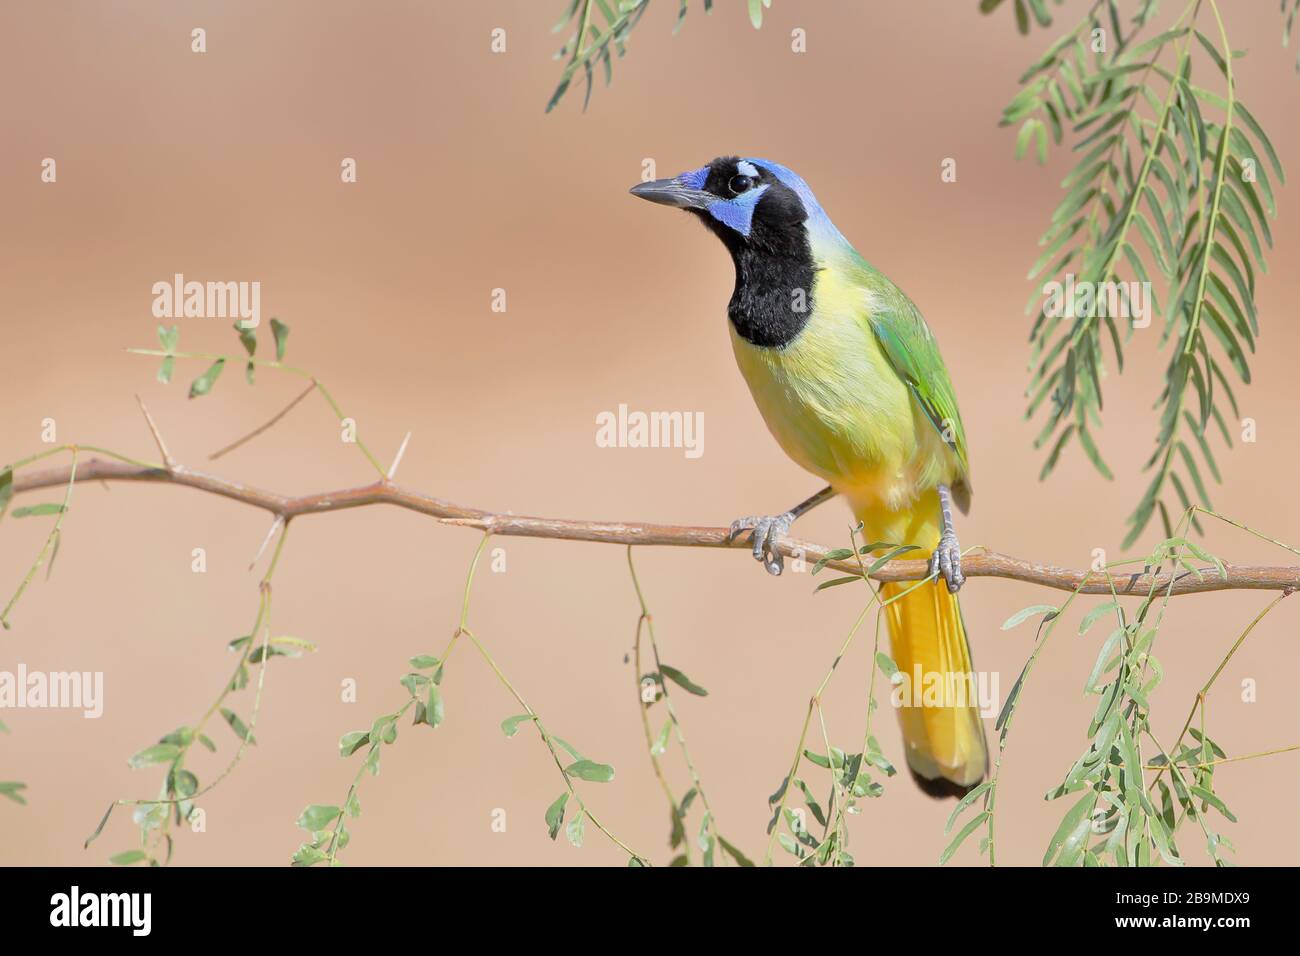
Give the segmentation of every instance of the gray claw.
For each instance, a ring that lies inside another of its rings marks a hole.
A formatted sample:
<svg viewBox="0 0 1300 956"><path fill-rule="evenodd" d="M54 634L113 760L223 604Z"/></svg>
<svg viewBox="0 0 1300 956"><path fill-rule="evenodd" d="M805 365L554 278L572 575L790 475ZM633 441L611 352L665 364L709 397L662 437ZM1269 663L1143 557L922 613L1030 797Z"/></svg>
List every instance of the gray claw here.
<svg viewBox="0 0 1300 956"><path fill-rule="evenodd" d="M945 531L942 536L932 555L930 563L930 573L942 575L950 592L957 593L963 585L965 580L961 567L961 549L955 534L950 531Z"/></svg>
<svg viewBox="0 0 1300 956"><path fill-rule="evenodd" d="M749 516L737 519L730 526L728 540L734 540L740 535L748 531L751 536L753 558L763 563L767 572L778 577L784 569L784 559L778 549L780 541L789 531L795 517L791 512L774 516Z"/></svg>

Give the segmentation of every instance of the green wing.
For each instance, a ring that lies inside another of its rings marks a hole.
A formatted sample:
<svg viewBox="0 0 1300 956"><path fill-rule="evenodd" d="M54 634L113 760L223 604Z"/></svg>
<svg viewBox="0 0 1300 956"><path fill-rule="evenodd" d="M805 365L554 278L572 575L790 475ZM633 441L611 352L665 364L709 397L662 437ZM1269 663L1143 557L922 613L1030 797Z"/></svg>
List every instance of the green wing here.
<svg viewBox="0 0 1300 956"><path fill-rule="evenodd" d="M869 309L868 320L893 369L908 386L917 402L946 443L955 451L965 476L969 469L966 439L953 387L933 335L914 304L891 282L873 269L869 287L873 300Z"/></svg>

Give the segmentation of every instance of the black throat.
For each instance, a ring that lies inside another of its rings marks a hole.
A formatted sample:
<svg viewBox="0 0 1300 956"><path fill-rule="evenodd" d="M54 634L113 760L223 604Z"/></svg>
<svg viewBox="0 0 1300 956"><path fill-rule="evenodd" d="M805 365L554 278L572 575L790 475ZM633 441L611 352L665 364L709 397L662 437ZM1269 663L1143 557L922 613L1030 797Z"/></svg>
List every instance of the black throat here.
<svg viewBox="0 0 1300 956"><path fill-rule="evenodd" d="M813 303L813 283L816 270L802 216L796 221L767 222L756 215L749 237L744 237L705 214L701 218L726 246L732 257L736 272L735 286L728 307L728 317L739 335L753 345L766 348L782 348L796 339L812 315Z"/></svg>
<svg viewBox="0 0 1300 956"><path fill-rule="evenodd" d="M735 286L728 307L728 317L739 335L753 345L768 348L781 348L791 343L800 333L810 318L813 305L814 266L806 235L795 247L776 253L747 244L731 250L736 272Z"/></svg>

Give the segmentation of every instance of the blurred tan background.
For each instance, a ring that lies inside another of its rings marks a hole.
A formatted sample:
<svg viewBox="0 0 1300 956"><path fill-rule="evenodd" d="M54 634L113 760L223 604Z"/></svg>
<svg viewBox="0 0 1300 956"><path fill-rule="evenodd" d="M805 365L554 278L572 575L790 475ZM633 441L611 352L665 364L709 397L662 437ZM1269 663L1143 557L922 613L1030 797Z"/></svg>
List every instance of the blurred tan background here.
<svg viewBox="0 0 1300 956"><path fill-rule="evenodd" d="M1022 413L1026 358L1025 274L1069 163L1062 154L1046 169L1012 160L1014 134L995 126L1020 72L1057 34L1016 35L1008 9L980 17L975 2L775 3L761 32L728 0L670 36L677 5L656 2L584 115L577 87L551 116L542 112L559 73L552 2L13 3L0 7L6 148L0 152L1 459L41 451L42 419L55 419L59 439L157 457L133 395L145 398L178 460L205 469L206 455L267 418L301 389L300 381L264 370L252 389L229 367L209 397L185 401L200 364L179 362L173 385L154 382L156 362L122 350L156 345L151 284L172 277L261 281L265 352L272 314L291 324L288 360L319 375L385 462L412 431L399 481L463 503L541 515L722 524L739 514L782 510L817 488L768 437L732 360L725 321L732 266L698 225L627 197L647 157L667 176L726 152L775 158L803 173L845 234L918 302L941 341L971 438L976 495L962 543L1078 567L1100 546L1113 558L1141 488L1163 358L1139 339L1128 375L1107 382L1104 449L1118 476L1107 484L1073 453L1045 485ZM154 796L160 772L127 769L126 757L205 711L233 665L225 643L247 631L258 600L249 564L270 523L264 513L185 488L79 485L51 581L36 579L0 640L0 669L104 671L107 688L101 720L61 711L4 711L0 778L27 781L29 807L0 800L0 864L98 864L137 840L121 810L89 852L80 846L112 798ZM305 804L342 802L357 764L338 759L337 737L400 705L407 656L440 651L455 624L475 534L394 509L364 509L295 523L275 581L274 630L317 642L318 653L270 667L255 749L202 803L209 829L178 837L178 864L285 864L301 840L293 822ZM815 595L807 574L770 579L744 553L657 549L636 555L665 659L711 691L705 700L677 694L690 745L725 836L760 856L769 795L787 770L805 707L864 600L852 587ZM637 611L621 547L503 538L508 570L478 576L470 624L552 730L619 771L613 784L582 787L592 807L625 842L665 863L668 813L644 752L629 652ZM444 727L407 728L359 794L365 811L344 859L353 864L622 864L626 857L589 827L585 849L548 841L542 817L562 781L532 734L504 739L498 721L519 709L467 645L446 669ZM1264 334L1242 413L1257 419L1259 440L1221 455L1227 484L1213 492L1222 512L1288 541L1300 538L1295 492L1300 214L1293 186L1282 191L1271 270L1258 292ZM1063 623L1027 689L1005 761L999 861L1036 865L1065 806L1042 801L1083 747L1093 701L1080 693L1104 628L1082 639ZM1209 709L1214 733L1235 755L1298 743L1296 608L1286 602L1255 631L1221 678ZM290 494L370 482L368 467L314 396L269 434L210 466L217 473ZM1197 688L1268 595L1241 593L1177 599L1158 646L1168 675L1154 702L1158 732L1174 737ZM1273 4L1224 4L1233 46L1246 49L1238 87L1293 171L1300 169L1300 83ZM1224 766L1219 789L1242 822L1222 825L1246 865L1294 862L1300 842L1289 804L1300 755ZM951 803L929 801L901 776L853 822L853 852L861 864L934 864ZM978 668L997 671L1006 694L1030 649L1031 629L998 630L1017 608L1063 597L1009 582L973 580L962 593ZM705 454L595 447L595 414L618 407L704 412ZM826 701L832 737L848 748L861 739L870 633L840 668ZM0 580L6 601L44 539L49 519L9 520L0 529ZM182 349L238 351L226 320L180 319ZM1287 554L1214 527L1208 544L1235 562L1287 563ZM836 545L846 539L848 512L832 503L800 522L799 536ZM234 734L216 724L217 756L195 750L193 769L207 783L235 750ZM901 767L898 728L883 707L877 736ZM678 756L666 762L679 795L689 784ZM57 159L57 185L39 181L42 158ZM1204 861L1200 836L1184 833L1188 860ZM190 53L191 28L207 29L207 53ZM340 183L342 158L356 158L359 182ZM942 158L957 159L958 182L940 183ZM807 54L790 53L792 28L807 30ZM507 53L490 53L492 28L506 29ZM207 549L207 573L190 571L194 547ZM508 312L490 311L492 289L507 290ZM1241 703L1242 680L1258 681L1258 702ZM339 700L346 678L358 681L358 703ZM492 832L493 809L506 810L506 833ZM978 863L973 840L954 862Z"/></svg>

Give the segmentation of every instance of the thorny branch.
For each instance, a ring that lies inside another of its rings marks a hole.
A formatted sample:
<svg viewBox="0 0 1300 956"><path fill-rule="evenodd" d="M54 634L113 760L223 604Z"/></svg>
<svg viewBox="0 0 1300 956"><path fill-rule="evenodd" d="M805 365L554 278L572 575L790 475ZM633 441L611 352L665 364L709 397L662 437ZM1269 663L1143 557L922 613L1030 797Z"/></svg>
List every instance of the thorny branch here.
<svg viewBox="0 0 1300 956"><path fill-rule="evenodd" d="M425 514L449 524L473 528L494 535L531 537L644 546L745 547L745 542L728 540L728 528L525 516L464 506L384 480L362 486L296 496L279 494L178 465L152 466L90 458L74 467L55 467L15 474L12 485L15 494L86 481L133 481L183 485L266 510L284 521L303 515L333 512L379 504L388 504ZM1209 567L1200 576L1191 571L1128 574L1115 577L1113 590L1121 595L1144 596L1153 589L1174 595L1237 589L1287 591L1300 589L1300 566L1226 565L1224 575ZM965 576L1012 579L1064 591L1109 595L1113 593L1105 571L1085 571L1025 560L986 550L963 557ZM929 574L926 560L893 560L870 575L877 581L920 580ZM778 548L787 557L817 563L832 549L817 544L787 537ZM830 560L826 566L853 574L861 571L854 560Z"/></svg>

